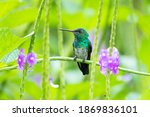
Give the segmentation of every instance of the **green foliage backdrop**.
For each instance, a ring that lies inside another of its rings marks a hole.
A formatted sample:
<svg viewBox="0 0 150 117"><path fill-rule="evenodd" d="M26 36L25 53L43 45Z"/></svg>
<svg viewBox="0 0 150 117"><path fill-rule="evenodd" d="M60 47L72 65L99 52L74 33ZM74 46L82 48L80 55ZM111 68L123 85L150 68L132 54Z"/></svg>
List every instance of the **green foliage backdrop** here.
<svg viewBox="0 0 150 117"><path fill-rule="evenodd" d="M27 54L32 34L33 36L34 23L37 16L39 7L41 0L0 0L0 71L0 99L19 99L20 91L20 85L22 77L22 72L17 69L9 70L1 70L6 67L16 66L17 62L16 62L18 53L20 48L24 48ZM119 4L118 8L118 12L116 34L116 40L115 45L118 49L120 53L121 63L120 67L123 67L139 71L150 72L150 58L149 54L150 48L150 22L150 0L118 0ZM87 30L90 36L92 44L95 37L98 10L99 6L99 0L91 1L93 0L61 0L61 7L62 27L59 28L74 29L81 27ZM112 75L110 79L110 91L111 99L117 100L118 99L150 99L150 76L139 75L121 71L119 71L119 74L115 76ZM64 68L65 90L65 99L75 99L82 100L89 99L90 81L89 76L84 77L78 68L76 62L68 61L63 62ZM103 0L103 4L100 28L98 39L98 54L101 48L107 48L109 45L114 4L113 0ZM40 62L28 71L25 81L25 93L23 99L41 99L42 95L42 63ZM50 24L49 39L50 56L60 56L58 45L58 17L57 0L50 0L49 23ZM100 69L97 65L93 90L93 99L105 99L106 92L105 91L105 77L100 73ZM43 58L43 32L45 21L45 12L46 7L44 7L36 37L33 50L36 53L38 58ZM64 53L61 55L68 57L73 57L72 43L74 38L72 34L68 33L63 33L63 47ZM61 61L51 61L49 75L53 77L54 83L60 85L61 74ZM49 83L49 99L62 99L62 90L61 86L58 88L54 88Z"/></svg>

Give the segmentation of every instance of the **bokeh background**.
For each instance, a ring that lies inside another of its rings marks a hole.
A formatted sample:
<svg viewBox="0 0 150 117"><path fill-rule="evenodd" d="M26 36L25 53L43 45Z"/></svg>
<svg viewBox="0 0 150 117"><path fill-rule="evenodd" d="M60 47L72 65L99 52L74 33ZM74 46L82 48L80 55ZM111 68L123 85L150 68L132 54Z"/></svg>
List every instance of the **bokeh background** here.
<svg viewBox="0 0 150 117"><path fill-rule="evenodd" d="M141 71L150 72L150 25L150 0L118 0L119 2L117 23L116 38L116 46L120 52L121 64L120 66L123 67ZM40 0L0 0L0 70L6 66L11 66L16 65L17 56L20 48L24 48L26 54L29 46L30 37L22 38L31 32L32 32L35 19L37 15L40 2ZM89 34L91 42L93 42L95 33L97 18L99 4L99 0L62 0L62 22L63 28L70 29L75 29L81 27L87 30ZM111 99L118 100L146 99L150 99L150 77L146 76L138 75L125 72L119 71L119 74L111 77ZM89 99L89 76L84 77L78 68L76 62L64 62L65 66L64 76L66 84L65 86L66 92L66 99L71 100L84 100ZM22 72L17 69L13 70L5 71L0 71L0 99L19 99L20 84L22 76ZM109 46L109 42L111 30L111 26L113 10L114 6L113 0L103 0L102 16L101 20L99 36L99 52L102 48L106 48ZM41 95L42 62L34 66L28 73L27 78L25 84L25 95L23 99L41 99ZM57 9L56 0L51 0L49 23L50 21L50 56L58 56L58 40L57 36L58 22L58 14ZM105 78L100 72L99 67L96 67L96 76L94 86L94 99L102 100L105 99ZM43 26L44 24L44 12L43 12L34 47L34 52L38 55L38 59L42 57ZM63 32L64 56L72 57L73 55L72 43L74 38L72 33ZM54 83L60 85L60 78L59 76L61 67L59 61L51 61L51 68L49 73L53 79ZM55 88L49 85L50 89L49 96L50 94L50 99L56 99L54 100L62 99L61 92L61 88ZM19 47L15 48L16 42L20 43L17 39L21 39L23 42Z"/></svg>

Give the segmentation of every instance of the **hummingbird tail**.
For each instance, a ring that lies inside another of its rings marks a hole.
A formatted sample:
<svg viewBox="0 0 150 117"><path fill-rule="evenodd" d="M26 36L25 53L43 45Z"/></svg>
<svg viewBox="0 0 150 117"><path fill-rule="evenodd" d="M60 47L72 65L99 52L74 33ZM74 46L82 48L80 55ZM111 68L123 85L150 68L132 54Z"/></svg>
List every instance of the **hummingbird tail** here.
<svg viewBox="0 0 150 117"><path fill-rule="evenodd" d="M89 64L83 63L81 63L77 62L79 69L82 71L83 75L89 74Z"/></svg>

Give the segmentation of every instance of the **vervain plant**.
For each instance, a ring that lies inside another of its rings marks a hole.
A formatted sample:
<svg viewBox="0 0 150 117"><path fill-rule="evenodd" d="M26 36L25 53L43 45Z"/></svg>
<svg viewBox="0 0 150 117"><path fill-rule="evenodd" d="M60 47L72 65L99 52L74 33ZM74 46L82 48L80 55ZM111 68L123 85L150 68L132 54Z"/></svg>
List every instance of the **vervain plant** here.
<svg viewBox="0 0 150 117"><path fill-rule="evenodd" d="M113 50L115 45L116 31L116 23L117 19L118 7L118 0L115 0L114 3L114 9L112 23L111 31L110 42L110 46L109 44L110 48L109 55L111 56L115 56L113 54L114 51ZM110 99L110 77L109 73L110 75L109 71L106 76L106 98L109 99ZM116 56L119 57L119 55ZM118 63L117 63L118 65L120 64Z"/></svg>
<svg viewBox="0 0 150 117"><path fill-rule="evenodd" d="M31 37L30 45L28 51L28 53L32 52L33 48L36 35L39 25L40 20L42 13L43 8L45 3L45 0L42 0L39 8L38 15L35 21L34 26L34 30L33 28L34 33ZM24 94L24 90L25 80L27 74L28 68L28 64L25 64L25 67L23 71L23 75L20 88L20 99L22 99Z"/></svg>
<svg viewBox="0 0 150 117"><path fill-rule="evenodd" d="M59 55L61 56L65 55L62 53L64 53L63 48L63 35L62 31L59 30L60 27L61 29L62 25L62 20L61 5L61 0L57 0L56 3L57 1L57 6L58 18L58 30L57 28L58 36L58 45ZM65 86L64 71L64 64L62 61L60 64L61 68L60 66L60 72L59 76L61 85L61 89L62 99L66 99L65 94Z"/></svg>
<svg viewBox="0 0 150 117"><path fill-rule="evenodd" d="M126 68L121 67L117 67L119 68L119 71L121 71L134 74L146 76L150 76L150 73L146 72L143 72L139 71ZM49 57L49 60L52 61L66 61L71 62L69 61L75 62L83 62L83 60L81 59L76 59L78 60L74 61L74 58L68 57L63 57L57 56L59 57ZM12 66L8 66L0 68L0 72L5 71L7 71L17 69L18 65L14 65ZM85 60L85 62L83 63L91 64L94 62L91 60ZM37 59L37 63L41 63L43 60L43 58L39 58L41 59ZM99 66L99 64L100 63L96 62L96 66Z"/></svg>
<svg viewBox="0 0 150 117"><path fill-rule="evenodd" d="M49 97L49 79L50 75L49 77L50 69L50 62L48 58L50 54L49 47L49 12L50 4L50 0L46 0L45 11L46 11L45 14L45 22L44 31L43 46L43 70L42 85L42 99L48 99Z"/></svg>
<svg viewBox="0 0 150 117"><path fill-rule="evenodd" d="M24 51L22 48L18 56L18 67L17 65L0 68L0 72L2 71L6 71L16 69L17 67L21 70L23 70L23 77L21 81L20 92L20 99L22 99L24 95L24 91L25 79L27 75L28 68L33 66L36 62L39 63L43 62L43 68L42 89L42 99L49 99L49 83L52 83L52 77L51 80L49 75L50 71L50 61L54 61L58 60L61 61L60 78L61 83L62 99L66 99L65 88L64 69L64 65L63 61L66 61L71 62L69 61L76 62L83 62L83 60L78 58L74 61L74 58L67 57L63 57L63 34L58 29L58 43L59 57L50 57L50 53L49 48L50 44L49 43L49 14L50 0L41 0L41 3L39 8L38 15L34 24L33 34L32 35L28 52L27 56L25 56ZM147 73L119 67L120 63L119 54L118 50L115 48L116 28L117 17L118 7L118 0L114 0L114 8L112 22L110 40L109 44L110 44L108 49L105 49L101 50L99 58L99 63L97 63L98 38L98 34L100 27L101 16L102 12L103 0L100 0L97 23L96 27L96 31L93 49L92 60L85 60L84 63L91 64L90 83L90 87L89 98L94 100L93 96L94 84L94 80L96 72L96 66L100 66L101 72L106 78L106 99L110 99L110 80L111 74L117 74L118 70L135 74L147 76L150 76L150 73ZM44 6L45 4L45 10L46 8L45 17L44 33L43 44L43 58L37 59L36 60L36 56L37 55L32 52L34 45L34 43L39 25L40 20ZM58 28L62 27L62 23L61 4L61 0L57 0L58 16ZM133 10L133 6L131 6L132 11ZM55 85L55 87L59 87L57 86Z"/></svg>
<svg viewBox="0 0 150 117"><path fill-rule="evenodd" d="M90 87L89 98L92 99L93 99L93 94L94 90L93 92L94 88L93 90L94 82L94 81L96 70L96 66L95 68L96 64L97 56L98 42L98 37L99 29L101 18L101 14L103 2L103 0L98 1L100 2L99 5L98 16L96 28L96 35L95 33L96 36L94 42L93 51L92 58L93 62L91 66L91 70L90 83Z"/></svg>

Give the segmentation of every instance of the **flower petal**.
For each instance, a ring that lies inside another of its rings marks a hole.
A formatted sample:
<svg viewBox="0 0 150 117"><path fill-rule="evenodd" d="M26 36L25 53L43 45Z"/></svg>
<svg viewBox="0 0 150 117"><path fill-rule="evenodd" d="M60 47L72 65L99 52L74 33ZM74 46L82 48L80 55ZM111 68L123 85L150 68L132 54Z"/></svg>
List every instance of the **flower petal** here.
<svg viewBox="0 0 150 117"><path fill-rule="evenodd" d="M27 62L31 68L34 64L36 64L37 60L36 59L36 54L34 53L29 53L27 56Z"/></svg>

